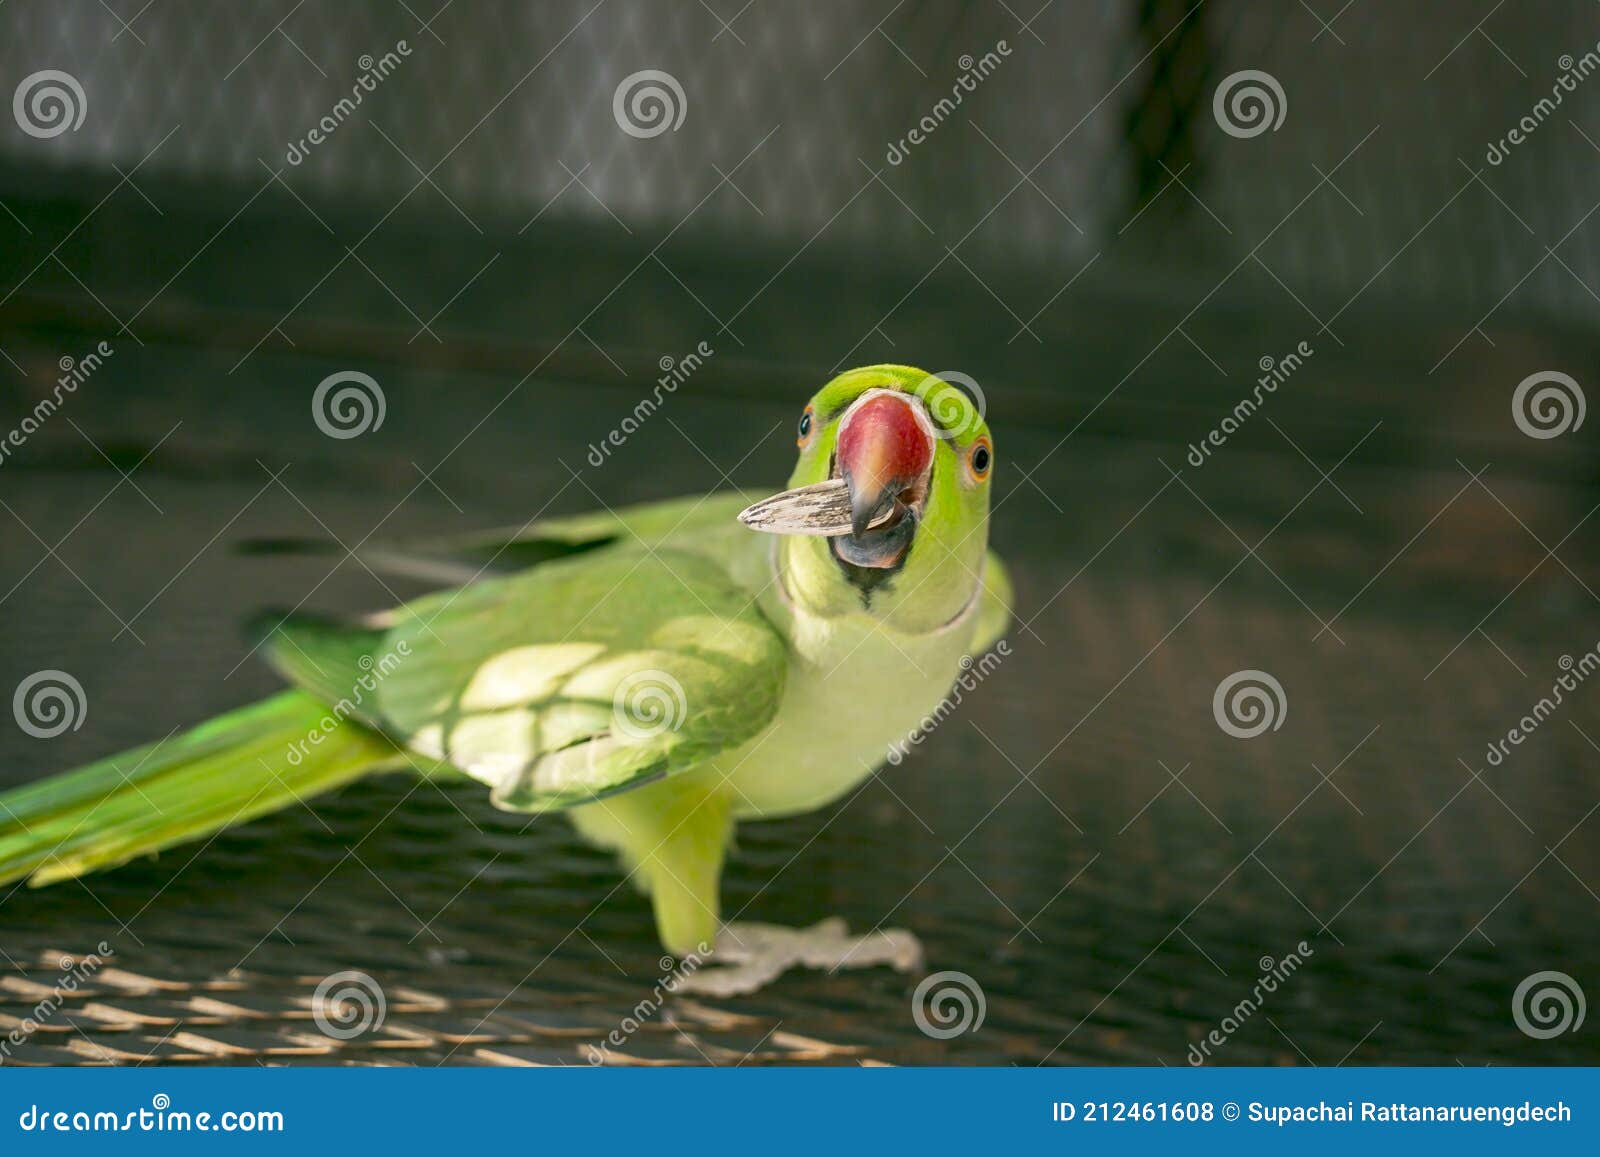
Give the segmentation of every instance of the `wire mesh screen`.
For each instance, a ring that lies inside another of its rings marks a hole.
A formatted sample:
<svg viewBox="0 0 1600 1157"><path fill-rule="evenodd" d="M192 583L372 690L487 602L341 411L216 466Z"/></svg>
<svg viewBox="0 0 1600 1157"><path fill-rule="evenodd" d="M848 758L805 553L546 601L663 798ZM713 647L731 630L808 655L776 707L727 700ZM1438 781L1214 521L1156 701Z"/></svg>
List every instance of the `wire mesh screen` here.
<svg viewBox="0 0 1600 1157"><path fill-rule="evenodd" d="M1563 94L1571 120L1528 134L1515 166L1499 173L1486 156L1595 44L1590 15L1581 4L1542 6L1537 31L1514 10L1495 10L1474 29L1451 0L1343 8L1234 2L1048 3L1035 10L944 0L867 4L488 3L437 8L393 3L215 5L201 0L15 0L6 6L0 71L13 85L45 62L78 78L94 115L43 153L17 133L0 137L0 154L20 162L259 183L269 167L305 196L361 197L385 209L402 197L485 230L517 230L538 218L792 241L826 233L823 244L905 252L937 238L968 257L1021 255L1075 268L1153 201L1194 220L1193 249L1161 260L1234 262L1254 252L1309 300L1341 305L1381 272L1380 299L1463 302L1486 311L1515 285L1513 306L1569 315L1593 300L1594 246L1559 241L1584 219L1600 93L1581 83ZM1290 132L1229 136L1213 116L1212 91L1222 78L1270 64ZM673 77L670 135L645 139L616 130L613 99L622 80L650 69Z"/></svg>

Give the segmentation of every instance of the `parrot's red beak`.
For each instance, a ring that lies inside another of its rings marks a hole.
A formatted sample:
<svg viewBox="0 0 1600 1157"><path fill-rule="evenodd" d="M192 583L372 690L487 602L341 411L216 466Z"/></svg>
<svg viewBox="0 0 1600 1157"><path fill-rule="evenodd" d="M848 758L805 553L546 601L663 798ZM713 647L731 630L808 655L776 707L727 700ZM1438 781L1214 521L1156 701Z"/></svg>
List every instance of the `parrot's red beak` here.
<svg viewBox="0 0 1600 1157"><path fill-rule="evenodd" d="M909 548L917 519L927 495L936 442L932 422L918 400L897 391L882 389L869 391L854 403L841 420L836 450L835 471L849 489L852 534L832 539L834 551L842 561L858 567L885 569L899 565Z"/></svg>
<svg viewBox="0 0 1600 1157"><path fill-rule="evenodd" d="M754 530L780 535L824 537L849 579L866 593L906 559L929 495L937 438L932 420L918 397L881 387L862 394L840 417L830 479L796 487L754 503L739 514L739 521Z"/></svg>

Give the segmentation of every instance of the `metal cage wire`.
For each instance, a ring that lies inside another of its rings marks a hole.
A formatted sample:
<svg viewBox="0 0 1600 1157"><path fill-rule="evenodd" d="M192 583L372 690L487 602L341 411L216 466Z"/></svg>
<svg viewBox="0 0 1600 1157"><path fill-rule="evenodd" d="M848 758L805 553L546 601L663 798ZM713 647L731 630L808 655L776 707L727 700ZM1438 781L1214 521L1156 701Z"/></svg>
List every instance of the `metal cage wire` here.
<svg viewBox="0 0 1600 1157"><path fill-rule="evenodd" d="M1485 154L1562 75L1547 46L1558 39L1579 57L1596 41L1591 12L1576 3L1541 12L1539 36L1511 9L1496 10L1464 35L1460 6L1441 0L1317 15L1313 7L1242 3L1050 3L1030 17L1010 6L939 0L869 4L668 5L580 0L447 6L436 13L386 0L232 7L188 0L141 6L131 0L15 0L0 11L0 73L9 88L45 65L79 78L94 115L43 151L19 134L0 134L0 159L13 162L12 183L38 165L257 182L268 164L302 192L390 205L410 191L432 211L488 228L519 228L534 217L666 229L686 221L721 239L807 239L883 252L963 238L962 253L1031 257L1074 270L1153 202L1182 215L1179 251L1147 242L1160 261L1227 266L1256 251L1295 292L1339 306L1375 278L1377 296L1488 311L1504 299L1528 313L1572 317L1594 303L1594 246L1556 244L1593 209L1584 199L1600 157L1600 85L1568 93L1563 120L1540 126L1502 171ZM1209 101L1216 82L1246 68L1282 77L1289 130L1240 141L1219 130ZM678 131L645 141L615 130L612 97L622 79L649 68L678 80L688 108ZM412 51L330 143L291 166L285 155L356 86L365 57L380 58L404 40ZM957 88L964 66L1004 42L1011 51L936 129L942 140L890 165L885 155Z"/></svg>

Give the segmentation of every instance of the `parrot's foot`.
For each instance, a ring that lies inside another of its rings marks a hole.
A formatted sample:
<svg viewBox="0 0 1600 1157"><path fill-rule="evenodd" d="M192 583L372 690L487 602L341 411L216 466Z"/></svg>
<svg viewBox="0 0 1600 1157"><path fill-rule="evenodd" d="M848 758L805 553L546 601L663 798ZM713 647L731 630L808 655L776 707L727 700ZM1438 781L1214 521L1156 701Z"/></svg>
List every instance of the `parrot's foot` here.
<svg viewBox="0 0 1600 1157"><path fill-rule="evenodd" d="M912 933L902 930L875 930L863 936L849 936L844 919L833 916L805 929L754 923L727 924L720 930L709 965L683 978L678 989L713 996L747 995L756 992L794 966L830 970L888 965L903 973L920 970L924 958L921 943Z"/></svg>

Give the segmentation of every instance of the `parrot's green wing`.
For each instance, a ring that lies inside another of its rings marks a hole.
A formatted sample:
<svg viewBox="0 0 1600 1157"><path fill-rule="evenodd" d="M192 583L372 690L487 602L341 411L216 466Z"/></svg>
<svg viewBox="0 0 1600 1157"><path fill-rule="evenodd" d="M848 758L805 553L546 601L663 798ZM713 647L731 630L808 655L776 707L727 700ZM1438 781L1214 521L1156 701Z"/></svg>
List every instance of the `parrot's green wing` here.
<svg viewBox="0 0 1600 1157"><path fill-rule="evenodd" d="M688 552L615 549L536 567L522 574L424 597L396 611L372 662L388 672L377 682L376 697L384 731L424 756L450 763L492 787L494 803L509 810L538 811L580 804L684 770L753 738L776 714L786 671L786 646L751 598L717 563Z"/></svg>
<svg viewBox="0 0 1600 1157"><path fill-rule="evenodd" d="M725 557L731 539L747 532L738 524L736 515L760 495L730 491L627 506L573 516L531 520L527 523L464 534L357 545L353 556L372 571L393 573L450 586L521 572L533 566L612 546L657 548L672 546L715 557ZM345 546L333 539L275 538L246 540L239 549L250 554L346 554Z"/></svg>
<svg viewBox="0 0 1600 1157"><path fill-rule="evenodd" d="M385 631L303 612L266 612L250 622L247 633L256 638L269 661L284 677L328 706L343 705L339 715L350 717L377 729L383 727L373 692L381 672L374 673L376 653L382 648Z"/></svg>
<svg viewBox="0 0 1600 1157"><path fill-rule="evenodd" d="M520 527L500 528L453 541L483 549L499 542L522 543L533 541L590 542L601 539L637 542L653 546L682 541L699 540L709 533L749 534L737 521L737 514L762 494L731 490L594 511L575 516L536 520Z"/></svg>

